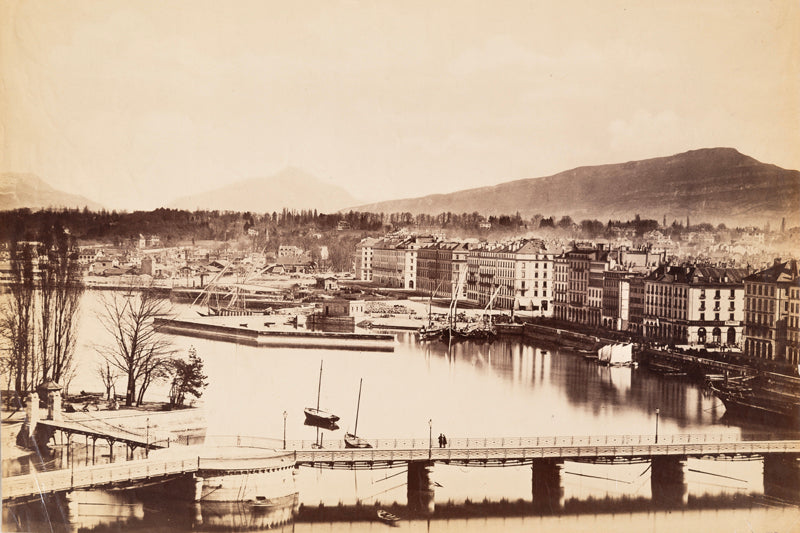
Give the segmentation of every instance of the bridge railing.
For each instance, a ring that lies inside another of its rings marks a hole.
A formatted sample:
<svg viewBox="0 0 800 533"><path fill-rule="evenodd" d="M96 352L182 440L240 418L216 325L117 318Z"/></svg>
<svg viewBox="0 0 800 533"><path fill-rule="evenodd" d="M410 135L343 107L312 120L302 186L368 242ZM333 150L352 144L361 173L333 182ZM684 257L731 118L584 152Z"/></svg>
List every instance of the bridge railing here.
<svg viewBox="0 0 800 533"><path fill-rule="evenodd" d="M333 449L299 450L295 452L298 463L305 465L318 465L330 467L371 468L381 464L388 465L412 461L437 461L481 464L510 465L530 462L539 459L570 460L644 460L657 456L716 456L731 457L735 456L756 458L764 454L785 453L800 454L800 441L739 441L726 443L662 444L577 446L556 446L509 448L444 448L422 449Z"/></svg>
<svg viewBox="0 0 800 533"><path fill-rule="evenodd" d="M473 449L498 448L563 447L568 446L627 446L665 444L703 444L779 440L786 439L787 435L767 434L751 434L741 435L717 433L719 434L669 434L656 436L652 434L646 435L560 436L518 437L481 437L447 438L446 448ZM360 441L378 449L417 449L440 448L437 438L429 439L410 438L404 439L362 439ZM321 444L312 440L287 440L285 448L289 450L340 449L347 448L342 437L323 440ZM283 447L282 441L278 441L279 447Z"/></svg>
<svg viewBox="0 0 800 533"><path fill-rule="evenodd" d="M164 461L138 460L45 472L3 478L2 488L4 499L11 499L29 495L111 484L196 471L199 463L197 457Z"/></svg>

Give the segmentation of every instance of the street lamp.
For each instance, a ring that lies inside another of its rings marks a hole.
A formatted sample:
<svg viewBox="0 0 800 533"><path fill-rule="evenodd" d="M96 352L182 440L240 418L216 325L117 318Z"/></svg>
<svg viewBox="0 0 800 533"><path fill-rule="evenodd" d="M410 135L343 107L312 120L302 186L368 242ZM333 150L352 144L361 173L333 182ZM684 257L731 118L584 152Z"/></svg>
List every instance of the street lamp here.
<svg viewBox="0 0 800 533"><path fill-rule="evenodd" d="M429 419L428 423L429 425L429 456L430 454L430 450L432 450L432 419Z"/></svg>
<svg viewBox="0 0 800 533"><path fill-rule="evenodd" d="M146 444L145 449L146 447L146 458L149 458L149 418L150 417L146 418Z"/></svg>
<svg viewBox="0 0 800 533"><path fill-rule="evenodd" d="M286 429L287 411L283 411L283 448L286 449Z"/></svg>
<svg viewBox="0 0 800 533"><path fill-rule="evenodd" d="M655 436L655 442L657 445L658 441L658 424L660 412L660 408L656 408L655 414L656 414Z"/></svg>

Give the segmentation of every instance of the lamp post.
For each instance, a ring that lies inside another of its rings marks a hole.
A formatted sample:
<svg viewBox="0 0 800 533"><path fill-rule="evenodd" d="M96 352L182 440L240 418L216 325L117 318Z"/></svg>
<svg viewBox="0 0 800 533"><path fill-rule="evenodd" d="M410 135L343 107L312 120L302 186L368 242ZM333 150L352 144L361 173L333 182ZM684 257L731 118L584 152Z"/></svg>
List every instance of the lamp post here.
<svg viewBox="0 0 800 533"><path fill-rule="evenodd" d="M149 458L149 418L150 417L146 418L146 447L145 445L146 453L146 458Z"/></svg>
<svg viewBox="0 0 800 533"><path fill-rule="evenodd" d="M660 410L659 408L656 408L655 415L656 413L655 437L655 442L657 445L658 441L658 424L659 420Z"/></svg>
<svg viewBox="0 0 800 533"><path fill-rule="evenodd" d="M429 425L429 458L430 458L432 451L432 419L429 419L428 423Z"/></svg>
<svg viewBox="0 0 800 533"><path fill-rule="evenodd" d="M287 411L283 411L283 448L286 449L286 429Z"/></svg>

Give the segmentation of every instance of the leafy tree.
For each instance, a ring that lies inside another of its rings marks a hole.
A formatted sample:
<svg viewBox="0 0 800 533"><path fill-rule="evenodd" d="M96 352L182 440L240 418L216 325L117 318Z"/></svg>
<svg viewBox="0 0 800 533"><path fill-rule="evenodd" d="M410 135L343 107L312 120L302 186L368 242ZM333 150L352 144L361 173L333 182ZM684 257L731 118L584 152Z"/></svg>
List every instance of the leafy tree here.
<svg viewBox="0 0 800 533"><path fill-rule="evenodd" d="M205 388L208 384L206 381L207 377L203 372L203 361L197 356L196 351L192 346L189 351L189 357L188 361L178 358L172 358L170 366L170 373L172 377L171 387L169 395L170 408L183 407L185 402L186 396L190 395L196 398L200 398Z"/></svg>

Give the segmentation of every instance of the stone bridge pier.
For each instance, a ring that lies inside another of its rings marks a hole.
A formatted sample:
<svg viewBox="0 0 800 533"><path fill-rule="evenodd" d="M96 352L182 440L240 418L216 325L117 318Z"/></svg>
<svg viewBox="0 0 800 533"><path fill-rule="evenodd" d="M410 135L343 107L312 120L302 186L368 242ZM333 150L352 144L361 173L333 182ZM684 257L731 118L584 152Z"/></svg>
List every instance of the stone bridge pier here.
<svg viewBox="0 0 800 533"><path fill-rule="evenodd" d="M564 489L562 483L561 475L564 467L563 461L550 459L534 459L532 466L532 497L534 509L543 513L553 513L562 510L564 503Z"/></svg>
<svg viewBox="0 0 800 533"><path fill-rule="evenodd" d="M651 492L653 502L662 506L675 507L680 507L688 504L688 484L686 480L687 464L686 458L682 456L654 456L651 460Z"/></svg>
<svg viewBox="0 0 800 533"><path fill-rule="evenodd" d="M768 454L764 456L763 476L765 496L772 497L782 500L787 500L796 503L800 502L800 456L794 455L770 455Z"/></svg>
<svg viewBox="0 0 800 533"><path fill-rule="evenodd" d="M412 461L408 463L407 484L407 496L409 509L413 512L421 514L432 514L435 508L434 499L434 490L430 478L430 473L434 463L427 461Z"/></svg>

